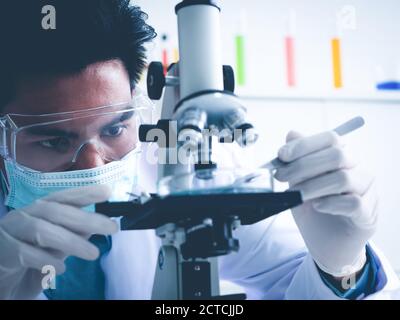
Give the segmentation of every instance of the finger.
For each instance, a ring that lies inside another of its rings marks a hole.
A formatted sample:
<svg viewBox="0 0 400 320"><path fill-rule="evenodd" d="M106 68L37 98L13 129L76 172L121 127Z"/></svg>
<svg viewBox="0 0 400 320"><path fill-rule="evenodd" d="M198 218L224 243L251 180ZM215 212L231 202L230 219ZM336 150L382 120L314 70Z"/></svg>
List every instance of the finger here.
<svg viewBox="0 0 400 320"><path fill-rule="evenodd" d="M333 131L329 131L321 133L308 137L303 137L295 139L290 141L278 151L278 158L284 162L291 162L304 156L308 154L313 153L320 150L334 146L339 144L340 140L338 135ZM296 133L291 133L290 138L300 136Z"/></svg>
<svg viewBox="0 0 400 320"><path fill-rule="evenodd" d="M345 153L343 148L335 146L312 153L296 160L277 170L274 177L279 181L284 182L288 182L292 185L298 184L302 182L325 173L341 169L350 169L355 165Z"/></svg>
<svg viewBox="0 0 400 320"><path fill-rule="evenodd" d="M89 235L93 234L108 235L115 234L118 230L118 226L116 222L100 214L90 212L90 213L74 207L67 205L54 202L50 202L46 200L38 200L35 204L22 210L30 215L50 222L57 225L64 227L73 232L82 235Z"/></svg>
<svg viewBox="0 0 400 320"><path fill-rule="evenodd" d="M301 192L303 201L307 201L334 195L341 195L347 193L352 193L359 196L363 195L373 182L373 178L361 171L356 169L352 169L348 170L339 170L313 178L296 185L291 186L289 190L296 190Z"/></svg>
<svg viewBox="0 0 400 320"><path fill-rule="evenodd" d="M63 260L68 257L67 256L64 252L57 250L48 248L47 250L46 248L46 252L47 252L53 256L54 257L58 259L63 259Z"/></svg>
<svg viewBox="0 0 400 320"><path fill-rule="evenodd" d="M21 241L18 255L20 260L23 267L35 269L41 272L45 266L52 266L56 271L57 275L64 273L66 269L64 259L60 259L55 257L48 253L44 250L22 242Z"/></svg>
<svg viewBox="0 0 400 320"><path fill-rule="evenodd" d="M302 134L296 131L291 131L287 134L286 141L287 142L288 142L304 137Z"/></svg>
<svg viewBox="0 0 400 320"><path fill-rule="evenodd" d="M313 201L312 204L313 208L319 212L327 214L345 216L352 219L355 224L359 227L366 228L364 229L370 228L376 225L378 216L377 212L378 200L375 183L372 184L362 196L354 194L330 196Z"/></svg>
<svg viewBox="0 0 400 320"><path fill-rule="evenodd" d="M73 233L63 228L41 219L30 216L23 212L16 212L9 218L8 223L3 225L3 229L17 239L26 243L43 248L55 250L63 252L67 256L75 256L87 260L93 260L97 259L99 255L99 251L97 247L88 241Z"/></svg>
<svg viewBox="0 0 400 320"><path fill-rule="evenodd" d="M48 265L53 266L58 274L61 274L65 272L65 266L63 258L56 257L42 249L33 246L16 239L6 232L4 229L0 228L0 242L8 244L7 249L2 249L1 256L0 270L9 271L13 271L17 268L22 267L35 269L41 272L44 266Z"/></svg>
<svg viewBox="0 0 400 320"><path fill-rule="evenodd" d="M96 185L92 186L66 190L54 193L42 199L51 202L55 202L73 206L78 207L85 207L93 204L107 201L111 196L112 191L110 187L106 185Z"/></svg>

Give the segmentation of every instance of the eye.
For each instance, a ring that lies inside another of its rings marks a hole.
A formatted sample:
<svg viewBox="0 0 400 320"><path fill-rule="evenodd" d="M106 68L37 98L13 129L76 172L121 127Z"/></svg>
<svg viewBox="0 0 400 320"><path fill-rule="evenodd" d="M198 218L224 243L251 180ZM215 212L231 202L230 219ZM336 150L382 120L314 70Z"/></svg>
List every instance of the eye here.
<svg viewBox="0 0 400 320"><path fill-rule="evenodd" d="M110 127L109 127L103 130L103 135L106 136L113 137L117 137L121 135L126 128L126 126L122 125L115 125Z"/></svg>
<svg viewBox="0 0 400 320"><path fill-rule="evenodd" d="M62 137L58 137L60 138L56 138L42 141L38 142L40 146L45 147L43 148L51 149L55 150L59 152L65 152L69 150L71 144L69 140L69 139Z"/></svg>

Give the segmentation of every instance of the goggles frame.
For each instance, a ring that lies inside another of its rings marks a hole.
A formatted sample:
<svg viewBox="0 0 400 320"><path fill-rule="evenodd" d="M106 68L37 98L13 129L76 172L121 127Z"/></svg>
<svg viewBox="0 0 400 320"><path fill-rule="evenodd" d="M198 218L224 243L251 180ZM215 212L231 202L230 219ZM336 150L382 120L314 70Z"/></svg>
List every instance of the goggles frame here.
<svg viewBox="0 0 400 320"><path fill-rule="evenodd" d="M0 156L7 160L12 161L17 165L25 169L29 169L33 171L37 171L18 162L17 147L17 137L22 131L33 128L42 126L60 124L71 121L94 117L112 115L116 115L129 112L135 112L135 116L139 118L138 125L143 121L143 115L140 111L146 111L150 112L150 121L153 122L154 103L145 95L141 91L136 89L136 93L129 102L120 103L85 109L55 113L33 114L25 114L11 113L3 115L0 119ZM17 118L21 119L36 118L37 122L27 125L19 126L16 122ZM77 152L86 144L91 143L91 139L83 142L74 153L71 163L73 163ZM44 121L51 117L58 118L58 120Z"/></svg>

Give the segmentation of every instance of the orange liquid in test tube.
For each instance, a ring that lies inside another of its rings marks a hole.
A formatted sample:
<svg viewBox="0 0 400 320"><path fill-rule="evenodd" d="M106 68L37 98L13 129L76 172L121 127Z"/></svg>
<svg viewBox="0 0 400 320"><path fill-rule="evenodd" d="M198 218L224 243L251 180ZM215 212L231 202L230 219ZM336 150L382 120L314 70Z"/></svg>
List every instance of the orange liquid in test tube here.
<svg viewBox="0 0 400 320"><path fill-rule="evenodd" d="M179 52L178 48L174 48L174 61L175 63L179 62Z"/></svg>
<svg viewBox="0 0 400 320"><path fill-rule="evenodd" d="M343 88L342 73L341 50L341 43L339 38L333 38L331 42L332 52L332 63L333 69L334 87L337 88Z"/></svg>

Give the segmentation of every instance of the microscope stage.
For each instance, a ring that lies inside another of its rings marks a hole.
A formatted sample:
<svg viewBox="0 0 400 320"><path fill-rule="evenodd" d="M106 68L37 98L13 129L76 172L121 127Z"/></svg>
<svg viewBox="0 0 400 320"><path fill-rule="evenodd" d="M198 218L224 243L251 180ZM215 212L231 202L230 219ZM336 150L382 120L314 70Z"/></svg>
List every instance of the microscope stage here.
<svg viewBox="0 0 400 320"><path fill-rule="evenodd" d="M155 197L143 204L135 202L107 202L96 205L96 212L104 214L110 217L122 217L121 224L121 230L135 230L156 229L169 223L173 223L179 225L183 225L192 221L200 221L208 218L213 219L223 219L229 217L238 217L242 225L250 225L286 210L301 204L302 200L300 191L275 193L271 192L238 193L183 195L172 195L161 198Z"/></svg>

